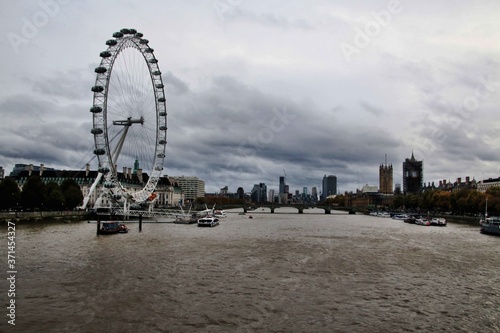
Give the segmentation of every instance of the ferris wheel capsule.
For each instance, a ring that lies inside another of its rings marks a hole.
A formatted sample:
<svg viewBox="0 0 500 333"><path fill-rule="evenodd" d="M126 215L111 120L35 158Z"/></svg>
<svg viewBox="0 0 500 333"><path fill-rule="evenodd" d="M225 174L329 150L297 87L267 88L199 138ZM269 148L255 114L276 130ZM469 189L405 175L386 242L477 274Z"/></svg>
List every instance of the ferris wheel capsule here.
<svg viewBox="0 0 500 333"><path fill-rule="evenodd" d="M106 72L107 70L107 68L105 67L100 66L100 67L95 68L95 70L94 71L99 74L102 74Z"/></svg>
<svg viewBox="0 0 500 333"><path fill-rule="evenodd" d="M102 107L96 106L94 106L90 108L90 112L94 113L98 113L102 112Z"/></svg>
<svg viewBox="0 0 500 333"><path fill-rule="evenodd" d="M100 56L103 58L108 58L112 56L111 52L107 51L104 51L100 53Z"/></svg>
<svg viewBox="0 0 500 333"><path fill-rule="evenodd" d="M92 128L91 131L92 134L101 134L103 133L103 129L101 128Z"/></svg>
<svg viewBox="0 0 500 333"><path fill-rule="evenodd" d="M104 174L106 174L111 170L107 167L99 167L98 170L98 172Z"/></svg>
<svg viewBox="0 0 500 333"><path fill-rule="evenodd" d="M110 181L106 181L104 184L104 187L108 189L111 189L116 187L116 184L115 183Z"/></svg>

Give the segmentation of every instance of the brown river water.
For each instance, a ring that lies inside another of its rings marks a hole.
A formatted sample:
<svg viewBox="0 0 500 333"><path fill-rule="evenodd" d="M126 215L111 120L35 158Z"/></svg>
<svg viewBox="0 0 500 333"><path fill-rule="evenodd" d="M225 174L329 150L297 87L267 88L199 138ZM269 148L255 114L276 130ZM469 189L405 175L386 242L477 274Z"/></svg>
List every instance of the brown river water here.
<svg viewBox="0 0 500 333"><path fill-rule="evenodd" d="M2 275L0 290L4 307L0 332L315 332L500 332L500 237L479 234L479 226L448 223L448 227L430 227L407 224L396 220L359 215L325 214L321 210L290 214L280 211L274 214L259 212L250 213L255 218L231 213L218 226L210 228L168 223L144 223L142 232L138 232L138 223L129 223L130 233L96 237L96 225L86 221L66 223L54 222L16 223L16 326L8 325L7 237L7 224L2 225L0 248Z"/></svg>

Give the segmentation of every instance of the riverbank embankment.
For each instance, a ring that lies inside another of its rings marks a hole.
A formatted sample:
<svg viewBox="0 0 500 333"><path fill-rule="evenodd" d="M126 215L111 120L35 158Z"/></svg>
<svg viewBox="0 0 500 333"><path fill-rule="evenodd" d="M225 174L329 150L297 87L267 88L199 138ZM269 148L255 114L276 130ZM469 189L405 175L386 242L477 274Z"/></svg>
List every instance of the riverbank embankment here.
<svg viewBox="0 0 500 333"><path fill-rule="evenodd" d="M77 220L83 220L89 218L89 213L85 211L37 211L33 212L0 212L0 223L4 223L8 221L13 221L15 222L22 221L54 220L66 221Z"/></svg>

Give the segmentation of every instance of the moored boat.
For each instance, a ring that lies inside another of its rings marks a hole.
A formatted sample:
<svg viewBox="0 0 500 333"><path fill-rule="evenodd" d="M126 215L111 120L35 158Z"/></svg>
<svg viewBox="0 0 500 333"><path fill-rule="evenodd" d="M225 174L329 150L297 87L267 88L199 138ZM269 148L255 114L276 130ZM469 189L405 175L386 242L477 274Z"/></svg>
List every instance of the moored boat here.
<svg viewBox="0 0 500 333"><path fill-rule="evenodd" d="M214 210L213 213L214 216L218 218L223 218L227 217L227 212L223 210Z"/></svg>
<svg viewBox="0 0 500 333"><path fill-rule="evenodd" d="M422 217L417 219L416 218L415 224L419 225L430 226L431 224L430 220L428 218Z"/></svg>
<svg viewBox="0 0 500 333"><path fill-rule="evenodd" d="M198 225L198 227L211 227L215 226L219 224L219 220L217 217L213 216L205 216L207 217L200 218L197 223Z"/></svg>
<svg viewBox="0 0 500 333"><path fill-rule="evenodd" d="M430 225L435 226L446 226L447 224L446 219L442 218L432 218L430 221Z"/></svg>
<svg viewBox="0 0 500 333"><path fill-rule="evenodd" d="M500 217L493 216L495 217L490 217L485 219L485 220L481 226L480 231L481 233L495 235L500 236Z"/></svg>
<svg viewBox="0 0 500 333"><path fill-rule="evenodd" d="M387 218L391 217L390 213L383 211L374 211L369 213L370 216L378 217Z"/></svg>
<svg viewBox="0 0 500 333"><path fill-rule="evenodd" d="M180 215L176 216L174 223L179 224L190 224L197 223L198 219L198 217L195 212L191 216L185 215Z"/></svg>
<svg viewBox="0 0 500 333"><path fill-rule="evenodd" d="M408 216L408 218L404 219L404 222L407 223L414 224L416 223L416 219L418 219L414 216Z"/></svg>
<svg viewBox="0 0 500 333"><path fill-rule="evenodd" d="M128 229L125 224L121 223L118 221L103 221L102 223L101 221L101 226L98 232L98 234L106 235L110 234L123 233L127 233Z"/></svg>

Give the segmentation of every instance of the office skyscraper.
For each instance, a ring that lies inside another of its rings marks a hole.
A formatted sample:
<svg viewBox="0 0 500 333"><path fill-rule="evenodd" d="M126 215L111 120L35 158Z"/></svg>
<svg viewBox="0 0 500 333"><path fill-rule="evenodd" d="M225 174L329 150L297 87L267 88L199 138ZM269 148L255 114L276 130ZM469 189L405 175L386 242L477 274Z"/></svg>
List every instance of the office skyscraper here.
<svg viewBox="0 0 500 333"><path fill-rule="evenodd" d="M318 200L318 196L317 189L316 187L312 187L311 192L312 199L316 201Z"/></svg>
<svg viewBox="0 0 500 333"><path fill-rule="evenodd" d="M284 176L280 176L279 179L279 194L284 194L285 192L285 178Z"/></svg>
<svg viewBox="0 0 500 333"><path fill-rule="evenodd" d="M263 183L258 183L260 184L255 184L252 190L251 194L251 198L252 202L259 203L263 203L267 202L267 186Z"/></svg>
<svg viewBox="0 0 500 333"><path fill-rule="evenodd" d="M337 193L337 177L333 175L329 175L329 176L324 175L322 185L322 200L326 200L327 197L331 195L336 195Z"/></svg>

